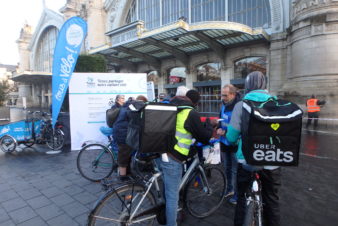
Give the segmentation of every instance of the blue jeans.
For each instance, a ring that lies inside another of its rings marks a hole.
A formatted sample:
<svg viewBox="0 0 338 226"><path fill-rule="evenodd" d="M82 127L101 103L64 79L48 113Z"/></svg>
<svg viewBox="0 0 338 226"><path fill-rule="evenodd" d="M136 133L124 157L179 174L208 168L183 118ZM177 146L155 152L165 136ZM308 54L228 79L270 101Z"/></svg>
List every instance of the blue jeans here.
<svg viewBox="0 0 338 226"><path fill-rule="evenodd" d="M237 186L237 170L238 164L237 160L236 153L232 151L224 151L226 152L222 152L222 159L224 164L227 181L227 186L226 193L234 191L236 194Z"/></svg>
<svg viewBox="0 0 338 226"><path fill-rule="evenodd" d="M179 200L179 186L181 182L182 178L183 167L182 163L176 161L169 157L169 162L165 162L161 160L159 161L160 163L160 167L163 174L164 188L165 192L166 206L166 214L167 226L175 226L177 225L176 221L177 217L178 204Z"/></svg>

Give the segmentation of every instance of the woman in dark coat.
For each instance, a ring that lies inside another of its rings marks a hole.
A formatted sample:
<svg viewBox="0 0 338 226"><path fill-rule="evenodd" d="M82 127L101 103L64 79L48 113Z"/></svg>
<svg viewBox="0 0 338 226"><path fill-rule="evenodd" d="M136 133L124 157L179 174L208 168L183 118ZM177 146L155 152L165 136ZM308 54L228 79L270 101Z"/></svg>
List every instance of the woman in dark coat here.
<svg viewBox="0 0 338 226"><path fill-rule="evenodd" d="M128 113L129 115L129 105L131 104L132 100L128 100L120 109L119 115L116 121L113 126L113 137L115 142L117 143L119 151L118 153L118 157L119 175L121 180L129 179L126 177L127 173L127 168L129 165L131 157L133 150L130 146L126 144L126 140L128 128L129 120ZM136 101L143 101L147 99L143 96L141 95L137 97Z"/></svg>

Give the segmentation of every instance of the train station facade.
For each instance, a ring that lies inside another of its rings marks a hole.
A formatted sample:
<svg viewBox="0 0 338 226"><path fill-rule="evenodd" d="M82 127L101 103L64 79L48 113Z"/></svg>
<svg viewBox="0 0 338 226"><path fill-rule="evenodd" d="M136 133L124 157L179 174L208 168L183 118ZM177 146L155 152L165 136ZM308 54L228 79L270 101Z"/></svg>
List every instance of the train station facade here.
<svg viewBox="0 0 338 226"><path fill-rule="evenodd" d="M203 100L199 110L206 114L217 114L220 90L224 84L231 83L242 89L245 76L251 71L260 70L268 77L268 88L272 93L290 98L300 104L304 104L306 98L313 94L326 101L329 106L323 113L329 117L338 117L338 63L338 46L335 42L338 38L338 1L334 0L180 0L68 0L65 6L60 10L61 14L45 9L36 30L30 37L20 34L23 38L18 41L21 59L20 64L22 73L14 77L21 85L23 96L33 92L41 94L31 101L32 105L50 104L50 65L52 57L52 45L63 22L68 18L75 15L83 17L88 22L88 34L83 49L83 53L104 55L107 60L109 72L139 72L148 74L148 81L154 81L157 92L174 93L176 88L181 85L200 90ZM31 83L33 79L27 79L29 75L39 78L46 77L45 83Z"/></svg>

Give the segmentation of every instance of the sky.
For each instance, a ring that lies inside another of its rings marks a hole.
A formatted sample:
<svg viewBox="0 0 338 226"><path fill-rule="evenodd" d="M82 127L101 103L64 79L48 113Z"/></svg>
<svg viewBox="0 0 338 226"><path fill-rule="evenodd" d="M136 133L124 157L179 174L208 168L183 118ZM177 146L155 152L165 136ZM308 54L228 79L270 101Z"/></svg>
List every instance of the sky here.
<svg viewBox="0 0 338 226"><path fill-rule="evenodd" d="M16 41L19 37L21 29L26 22L33 27L34 32L43 10L43 1L45 1L46 7L55 11L58 12L60 8L64 6L67 0L0 0L0 64L6 64L15 65L19 62L18 49Z"/></svg>

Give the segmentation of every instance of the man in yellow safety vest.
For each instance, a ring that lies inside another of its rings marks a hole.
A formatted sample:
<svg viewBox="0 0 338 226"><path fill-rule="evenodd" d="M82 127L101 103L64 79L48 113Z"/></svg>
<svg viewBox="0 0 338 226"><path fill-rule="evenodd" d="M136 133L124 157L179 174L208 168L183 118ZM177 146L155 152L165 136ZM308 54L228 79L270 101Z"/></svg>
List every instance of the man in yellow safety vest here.
<svg viewBox="0 0 338 226"><path fill-rule="evenodd" d="M190 148L193 143L193 139L204 144L208 144L210 138L211 138L213 131L211 124L207 122L204 126L201 122L199 113L194 108L200 99L199 93L195 90L189 90L186 94L186 96L176 96L169 102L172 104L178 106L179 110L177 115L176 124L176 135L175 133L176 142L168 153L162 154L159 164L163 174L166 205L166 226L176 226L177 213L179 197L179 186L181 182L183 170L183 164L187 159L195 154Z"/></svg>

